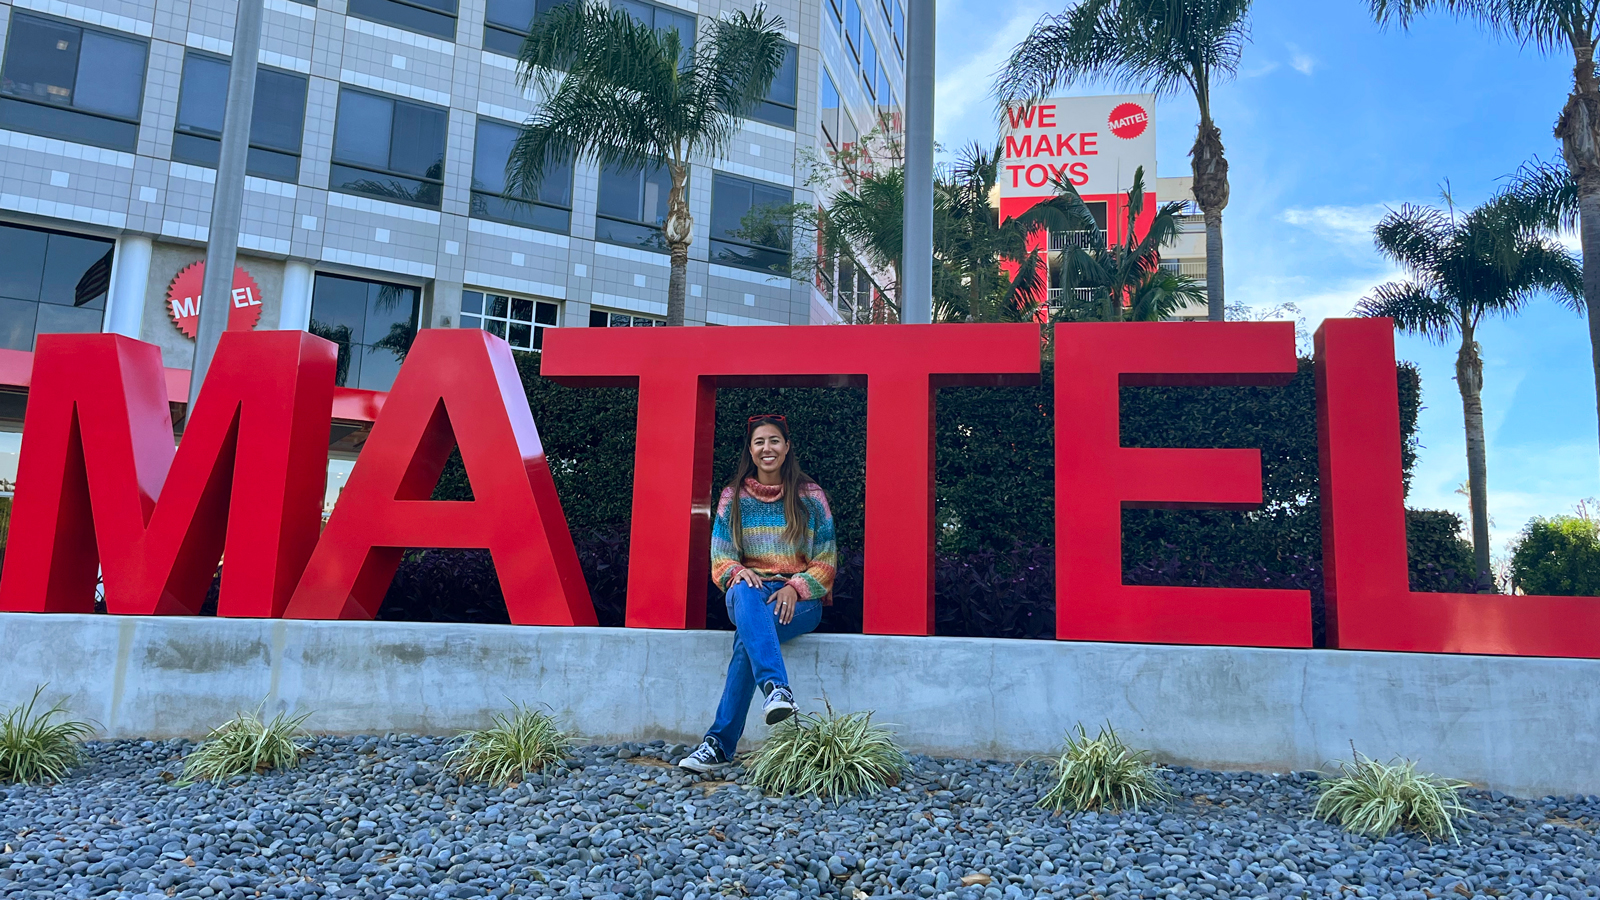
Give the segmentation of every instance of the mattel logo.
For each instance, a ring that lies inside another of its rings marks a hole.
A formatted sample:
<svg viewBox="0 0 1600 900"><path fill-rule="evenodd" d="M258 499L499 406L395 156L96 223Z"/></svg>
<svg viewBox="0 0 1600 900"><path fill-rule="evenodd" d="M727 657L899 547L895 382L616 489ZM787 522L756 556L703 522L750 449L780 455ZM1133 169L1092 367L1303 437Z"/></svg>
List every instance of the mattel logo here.
<svg viewBox="0 0 1600 900"><path fill-rule="evenodd" d="M1135 139L1144 133L1149 123L1149 115L1142 106L1132 103L1121 103L1111 111L1108 120L1109 128L1116 137L1124 139Z"/></svg>
<svg viewBox="0 0 1600 900"><path fill-rule="evenodd" d="M181 270L169 285L167 296L169 314L176 328L189 338L194 339L198 331L200 308L205 266L204 259L193 263ZM261 317L261 290L251 275L243 267L235 267L231 292L227 330L249 331L256 327Z"/></svg>

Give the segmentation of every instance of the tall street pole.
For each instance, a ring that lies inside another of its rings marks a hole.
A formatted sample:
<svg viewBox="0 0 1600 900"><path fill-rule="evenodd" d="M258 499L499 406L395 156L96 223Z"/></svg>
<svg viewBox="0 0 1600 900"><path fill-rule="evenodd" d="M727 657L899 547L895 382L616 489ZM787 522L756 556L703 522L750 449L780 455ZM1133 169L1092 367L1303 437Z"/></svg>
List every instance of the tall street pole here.
<svg viewBox="0 0 1600 900"><path fill-rule="evenodd" d="M233 41L228 90L219 159L214 188L197 335L187 408L192 413L206 374L228 320L244 194L244 187L263 14L263 0L239 0Z"/></svg>
<svg viewBox="0 0 1600 900"><path fill-rule="evenodd" d="M905 323L928 323L932 322L933 198L935 44L935 0L910 0L908 12L907 85L905 169L904 231L900 280L901 321Z"/></svg>

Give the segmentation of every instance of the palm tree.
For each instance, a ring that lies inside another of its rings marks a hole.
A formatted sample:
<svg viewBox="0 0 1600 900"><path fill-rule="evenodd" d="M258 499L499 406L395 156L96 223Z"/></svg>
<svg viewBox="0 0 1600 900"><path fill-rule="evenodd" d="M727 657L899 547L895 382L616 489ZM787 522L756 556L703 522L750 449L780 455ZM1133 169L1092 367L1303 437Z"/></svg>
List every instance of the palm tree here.
<svg viewBox="0 0 1600 900"><path fill-rule="evenodd" d="M991 202L1003 151L997 146L988 150L974 143L963 150L955 165L935 180L935 244L934 307L939 321L1022 321L1031 318L1047 297L1048 266L1044 250L1028 246L1028 233L1041 227L1061 229L1066 218L1056 204L1040 204L1017 217L1002 220Z"/></svg>
<svg viewBox="0 0 1600 900"><path fill-rule="evenodd" d="M1028 232L1049 223L1062 227L1062 213L1043 203L1019 217L1001 221L989 198L997 177L1000 152L971 145L952 168L937 175L935 183L933 299L934 321L1021 321L1032 315L1045 297L1047 265L1042 251L1027 249ZM898 166L847 172L846 187L836 192L818 219L825 256L841 256L851 261L859 274L874 270L886 275L872 284L887 306L898 311L898 283L901 266L905 180L903 167Z"/></svg>
<svg viewBox="0 0 1600 900"><path fill-rule="evenodd" d="M1084 0L1064 13L1043 18L1013 52L999 77L1001 101L1007 106L1045 98L1054 89L1088 81L1118 84L1167 96L1186 87L1198 103L1200 122L1191 152L1194 196L1205 217L1208 313L1211 320L1223 321L1225 308L1223 268L1222 212L1229 200L1228 165L1211 106L1213 80L1234 76L1247 38L1251 0Z"/></svg>
<svg viewBox="0 0 1600 900"><path fill-rule="evenodd" d="M1600 79L1597 75L1595 53L1600 37L1600 4L1593 0L1370 0L1374 18L1380 23L1396 23L1405 28L1419 15L1438 10L1477 22L1524 45L1532 45L1540 54L1571 51L1574 61L1572 89L1555 125L1554 134L1560 141L1570 187L1569 200L1575 208L1582 249L1583 295L1588 321L1598 409L1600 413ZM1544 187L1560 187L1548 181Z"/></svg>
<svg viewBox="0 0 1600 900"><path fill-rule="evenodd" d="M1052 201L1079 230L1089 232L1088 246L1070 246L1065 251L1062 264L1063 305L1052 314L1056 319L1112 321L1161 321L1172 317L1184 305L1201 302L1205 294L1196 280L1160 267L1160 249L1178 237L1183 202L1162 203L1142 237L1136 233L1135 224L1142 214L1146 192L1143 166L1137 168L1125 202L1126 215L1120 244L1108 244L1093 215L1072 183L1058 179ZM1078 289L1087 289L1090 301L1086 307L1078 302Z"/></svg>
<svg viewBox="0 0 1600 900"><path fill-rule="evenodd" d="M867 170L854 175L851 186L838 192L821 215L820 228L828 257L843 256L852 263L857 278L870 278L874 295L898 313L898 285L901 266L904 207L904 171L901 166L880 171ZM883 273L884 279L880 281L873 271ZM875 309L873 322L879 318Z"/></svg>
<svg viewBox="0 0 1600 900"><path fill-rule="evenodd" d="M667 324L683 325L687 262L693 224L686 195L692 157L721 155L739 129L738 119L763 100L786 54L781 18L768 18L763 6L708 21L698 40L675 29L660 32L635 20L627 11L586 2L559 5L535 18L519 55L518 81L544 98L539 108L522 127L507 169L512 190L533 197L550 161L582 156L616 168L667 168L671 181L663 233L671 256Z"/></svg>
<svg viewBox="0 0 1600 900"><path fill-rule="evenodd" d="M1483 368L1476 331L1485 317L1514 315L1535 293L1548 292L1576 307L1581 304L1584 276L1578 264L1567 251L1536 228L1530 228L1512 205L1498 199L1460 216L1446 194L1447 209L1407 205L1386 215L1374 229L1377 250L1405 268L1410 279L1382 284L1356 306L1355 315L1393 318L1396 329L1441 343L1459 339L1455 374L1463 405L1475 567L1480 583L1491 583L1489 548L1485 443L1482 402Z"/></svg>

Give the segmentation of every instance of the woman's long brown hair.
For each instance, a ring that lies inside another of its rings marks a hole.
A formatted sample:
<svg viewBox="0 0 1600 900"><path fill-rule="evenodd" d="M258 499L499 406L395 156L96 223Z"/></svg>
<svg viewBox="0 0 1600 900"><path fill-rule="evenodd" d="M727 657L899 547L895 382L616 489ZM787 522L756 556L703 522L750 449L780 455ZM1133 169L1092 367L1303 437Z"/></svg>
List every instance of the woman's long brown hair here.
<svg viewBox="0 0 1600 900"><path fill-rule="evenodd" d="M747 425L746 440L733 476L727 486L733 490L733 498L729 512L730 533L735 547L742 557L743 551L740 499L744 483L757 469L752 456L750 444L755 429L764 425L774 426L789 444L789 451L780 469L785 517L784 539L792 546L799 547L806 536L810 512L800 498L801 488L816 482L799 467L786 420L775 416L752 419Z"/></svg>

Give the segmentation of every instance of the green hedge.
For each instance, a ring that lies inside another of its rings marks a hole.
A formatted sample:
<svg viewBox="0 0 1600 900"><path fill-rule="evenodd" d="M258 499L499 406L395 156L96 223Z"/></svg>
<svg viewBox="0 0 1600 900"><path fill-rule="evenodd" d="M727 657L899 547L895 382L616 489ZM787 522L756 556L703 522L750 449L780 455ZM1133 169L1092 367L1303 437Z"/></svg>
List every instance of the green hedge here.
<svg viewBox="0 0 1600 900"><path fill-rule="evenodd" d="M1521 533L1514 547L1511 562L1513 585L1526 594L1569 596L1600 596L1600 527L1594 520L1575 516L1557 516L1532 519Z"/></svg>
<svg viewBox="0 0 1600 900"><path fill-rule="evenodd" d="M1122 429L1124 445L1155 447L1256 447L1262 450L1265 506L1259 511L1130 510L1124 514L1124 566L1130 569L1153 559L1173 560L1200 584L1246 569L1288 573L1320 572L1321 549L1315 399L1311 360L1301 360L1296 377L1285 387L1123 388ZM941 389L937 399L937 507L940 553L1002 552L1018 545L1053 543L1053 398L1049 370L1035 387ZM575 533L626 531L631 509L636 390L615 388L568 388L539 377L537 356L519 355L519 366L568 520ZM801 464L829 491L842 550L859 549L863 525L866 395L858 388L721 389L718 394L714 482L720 484L730 475L749 415L774 412L788 416ZM1449 512L1409 511L1413 584L1422 589L1459 589L1459 572L1470 572L1470 555L1457 534L1461 522ZM1416 369L1405 363L1398 368L1405 482L1415 463L1415 427L1421 387ZM470 497L458 458L451 458L435 496L442 499Z"/></svg>

